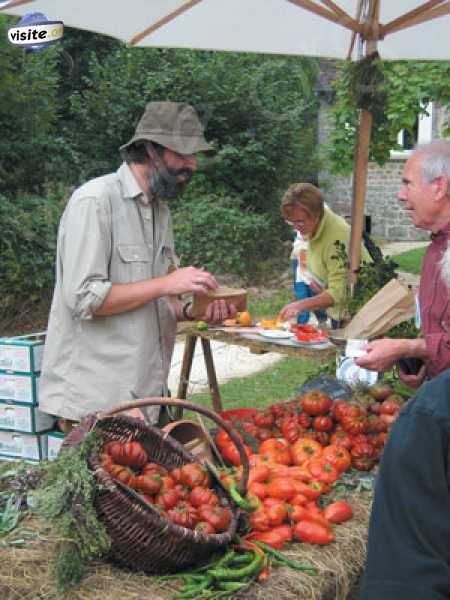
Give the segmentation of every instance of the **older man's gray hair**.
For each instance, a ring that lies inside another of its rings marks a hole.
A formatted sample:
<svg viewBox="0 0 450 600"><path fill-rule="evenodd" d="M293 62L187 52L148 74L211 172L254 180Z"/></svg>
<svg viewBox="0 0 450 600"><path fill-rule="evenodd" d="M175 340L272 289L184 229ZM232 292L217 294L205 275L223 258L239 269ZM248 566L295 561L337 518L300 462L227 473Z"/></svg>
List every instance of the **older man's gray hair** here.
<svg viewBox="0 0 450 600"><path fill-rule="evenodd" d="M436 140L426 144L420 145L416 148L416 152L421 154L423 158L420 165L422 180L426 183L430 183L440 176L447 176L450 183L450 141L444 140ZM446 193L450 193L450 189L448 189Z"/></svg>
<svg viewBox="0 0 450 600"><path fill-rule="evenodd" d="M443 280L447 286L449 291L450 296L450 240L449 240L447 248L442 258L441 263L441 276Z"/></svg>

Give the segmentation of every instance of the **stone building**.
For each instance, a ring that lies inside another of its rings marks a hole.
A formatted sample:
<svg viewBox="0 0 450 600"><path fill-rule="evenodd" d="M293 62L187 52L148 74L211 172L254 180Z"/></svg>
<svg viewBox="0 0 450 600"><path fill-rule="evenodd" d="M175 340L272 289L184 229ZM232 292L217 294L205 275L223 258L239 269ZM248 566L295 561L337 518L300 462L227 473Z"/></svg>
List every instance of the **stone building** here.
<svg viewBox="0 0 450 600"><path fill-rule="evenodd" d="M395 241L427 240L430 236L426 231L416 229L412 224L409 217L402 204L395 199L400 185L403 166L412 150L406 148L402 151L391 151L391 158L383 167L373 162L369 163L366 198L365 204L366 228L374 238ZM322 64L316 89L319 101L318 128L318 144L326 142L332 127L330 111L334 100L333 82L337 76L334 62L328 60ZM350 218L351 210L353 176L335 176L323 169L318 176L318 183L325 194L327 203L338 214ZM445 110L434 104L430 104L427 108L428 116L424 115L418 118L417 135L416 143L425 143L440 136L446 116ZM398 142L403 145L404 137L403 132L399 132Z"/></svg>

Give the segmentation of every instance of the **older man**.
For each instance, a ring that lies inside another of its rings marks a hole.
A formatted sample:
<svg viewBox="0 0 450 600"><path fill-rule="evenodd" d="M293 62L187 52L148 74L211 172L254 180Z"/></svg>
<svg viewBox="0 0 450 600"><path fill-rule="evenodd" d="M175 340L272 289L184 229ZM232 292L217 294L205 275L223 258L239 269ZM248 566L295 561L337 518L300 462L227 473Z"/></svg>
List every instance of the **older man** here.
<svg viewBox="0 0 450 600"><path fill-rule="evenodd" d="M153 102L148 104L132 139L121 148L125 161L116 172L88 182L75 191L68 203L61 220L58 236L56 283L49 322L40 392L40 406L42 410L69 420L78 420L89 412L107 409L125 400L146 396L167 395L167 379L174 343L177 320L192 320L190 303L182 305L179 296L186 293L203 293L215 290L218 285L215 276L201 268L189 267L177 269L168 200L177 196L197 167L197 153L211 149L204 138L202 125L194 109L185 103ZM204 320L219 321L235 314L234 307L227 307L222 300L208 305ZM147 419L157 421L159 408L147 410Z"/></svg>
<svg viewBox="0 0 450 600"><path fill-rule="evenodd" d="M450 374L450 367L423 386L418 393L403 409L392 429L384 452L377 481L369 530L367 562L362 584L360 600L442 600L450 598ZM441 264L440 276L447 290L446 298L448 302L450 291L450 242Z"/></svg>
<svg viewBox="0 0 450 600"><path fill-rule="evenodd" d="M431 240L424 261L419 289L419 301L422 338L414 339L384 339L373 341L366 346L367 354L357 360L358 365L371 370L382 371L389 370L401 358L418 358L423 360L424 364L417 375L408 375L400 369L399 374L404 381L413 387L418 387L426 377L432 378L450 366L450 323L449 306L447 290L440 276L438 264L445 250L450 234L450 142L437 141L418 148L405 164L401 188L397 197L405 206L415 227L431 231Z"/></svg>

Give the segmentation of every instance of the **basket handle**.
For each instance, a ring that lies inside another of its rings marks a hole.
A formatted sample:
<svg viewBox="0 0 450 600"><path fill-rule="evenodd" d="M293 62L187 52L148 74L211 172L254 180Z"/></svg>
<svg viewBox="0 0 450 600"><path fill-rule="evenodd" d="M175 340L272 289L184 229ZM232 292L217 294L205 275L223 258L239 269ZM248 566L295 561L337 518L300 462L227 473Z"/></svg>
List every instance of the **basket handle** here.
<svg viewBox="0 0 450 600"><path fill-rule="evenodd" d="M240 457L243 470L242 476L237 487L240 494L245 496L247 491L247 486L249 474L249 463L248 458L241 441L235 429L215 412L207 408L188 401L174 398L156 397L148 397L134 400L124 403L108 411L105 411L97 414L97 419L101 419L114 416L118 413L135 408L140 408L157 405L181 407L182 409L191 410L202 414L214 421L220 428L224 429L236 446Z"/></svg>

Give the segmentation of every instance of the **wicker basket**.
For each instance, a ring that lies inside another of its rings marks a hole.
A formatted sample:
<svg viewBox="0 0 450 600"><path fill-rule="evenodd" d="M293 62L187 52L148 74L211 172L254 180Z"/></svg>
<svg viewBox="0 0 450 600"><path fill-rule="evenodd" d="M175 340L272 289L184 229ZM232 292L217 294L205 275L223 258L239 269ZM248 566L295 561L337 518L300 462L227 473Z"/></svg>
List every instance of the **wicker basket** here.
<svg viewBox="0 0 450 600"><path fill-rule="evenodd" d="M98 456L92 456L87 460L99 483L94 502L99 519L103 522L111 539L111 559L122 566L150 574L160 574L177 571L202 561L231 542L236 532L239 510L232 502L225 488L216 480L215 488L219 496L221 505L231 509L232 517L228 531L218 534L206 534L181 527L167 520L130 488L112 478L108 472L101 467ZM150 460L170 469L191 462L201 462L198 458L188 452L181 444L159 429L141 420L117 413L136 407L159 405L173 406L198 412L210 418L228 433L238 448L243 466L243 476L238 487L242 495L246 492L249 466L247 457L238 435L230 424L222 420L220 416L206 408L182 400L165 398L146 398L121 405L110 412L87 416L66 438L62 449L79 444L94 427L102 432L107 441L139 441L148 453Z"/></svg>

